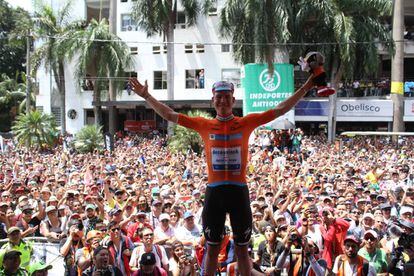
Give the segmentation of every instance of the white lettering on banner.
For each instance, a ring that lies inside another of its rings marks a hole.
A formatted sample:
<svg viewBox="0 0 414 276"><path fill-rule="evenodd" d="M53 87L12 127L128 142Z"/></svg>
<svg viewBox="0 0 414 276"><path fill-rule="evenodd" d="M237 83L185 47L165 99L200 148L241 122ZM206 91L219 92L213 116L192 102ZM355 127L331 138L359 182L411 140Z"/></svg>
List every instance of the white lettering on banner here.
<svg viewBox="0 0 414 276"><path fill-rule="evenodd" d="M265 93L267 94L261 93L251 93L249 96L249 98L254 100L255 99L284 99L292 95L292 93L287 93L287 92L285 93Z"/></svg>
<svg viewBox="0 0 414 276"><path fill-rule="evenodd" d="M240 171L241 167L241 148L242 147L238 146L236 147L222 148L214 147L211 149L211 153L212 165L214 171Z"/></svg>
<svg viewBox="0 0 414 276"><path fill-rule="evenodd" d="M254 108L261 107L275 107L282 101L273 101L269 102L263 101L254 101L252 105L252 107L256 107Z"/></svg>
<svg viewBox="0 0 414 276"><path fill-rule="evenodd" d="M393 116L393 105L391 100L340 100L336 102L337 108L337 116L351 117L364 116L373 116L378 117Z"/></svg>

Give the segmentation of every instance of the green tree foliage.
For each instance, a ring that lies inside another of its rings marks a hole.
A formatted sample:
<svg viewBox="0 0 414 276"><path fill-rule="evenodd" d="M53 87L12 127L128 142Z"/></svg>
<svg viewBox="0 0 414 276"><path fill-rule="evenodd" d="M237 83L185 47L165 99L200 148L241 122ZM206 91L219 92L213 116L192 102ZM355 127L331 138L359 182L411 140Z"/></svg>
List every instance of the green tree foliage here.
<svg viewBox="0 0 414 276"><path fill-rule="evenodd" d="M5 74L10 77L14 76L18 72L25 70L26 48L26 39L21 35L17 35L20 34L22 22L29 22L29 16L27 12L20 8L15 9L9 6L9 4L4 0L0 0L0 75Z"/></svg>
<svg viewBox="0 0 414 276"><path fill-rule="evenodd" d="M66 130L65 87L64 70L65 54L67 50L66 43L62 43L64 39L69 39L71 35L74 31L80 30L82 26L82 22L77 21L73 22L69 22L70 11L72 6L72 1L66 1L57 12L51 6L41 1L37 3L36 12L37 19L34 29L35 36L36 36L42 39L42 43L35 51L32 57L33 70L34 76L43 61L44 68L51 71L59 94L60 94L61 132L65 134Z"/></svg>
<svg viewBox="0 0 414 276"><path fill-rule="evenodd" d="M372 74L377 68L378 58L376 39L383 41L391 41L391 35L385 20L391 15L392 7L392 0L227 0L220 16L220 28L222 35L229 37L234 44L234 58L243 64L254 62L273 62L276 43L297 43L297 46L278 47L280 51L288 51L293 62L300 56L311 50L317 50L323 52L327 58L327 70L340 78L344 74L348 75L357 74ZM324 45L309 46L303 43L329 43ZM360 44L351 43L361 41L370 43Z"/></svg>
<svg viewBox="0 0 414 276"><path fill-rule="evenodd" d="M11 127L11 123L14 119L17 114L25 111L26 95L26 77L25 73L16 74L14 78L10 78L4 73L0 78L0 131L5 132L9 131ZM31 94L32 103L34 104L33 90Z"/></svg>
<svg viewBox="0 0 414 276"><path fill-rule="evenodd" d="M102 126L90 125L88 125L84 127L75 135L75 138L73 144L75 148L78 152L84 153L91 152L98 150L98 151L103 150L104 146L104 138L102 132Z"/></svg>
<svg viewBox="0 0 414 276"><path fill-rule="evenodd" d="M179 125L174 125L174 135L169 138L168 145L169 149L173 152L180 152L184 153L190 149L197 153L201 153L203 146L203 142L201 138L197 132L188 128L183 127ZM213 117L209 113L198 110L190 111L186 114L191 117L202 117L210 119Z"/></svg>
<svg viewBox="0 0 414 276"><path fill-rule="evenodd" d="M101 125L102 112L101 107L101 90L108 90L108 76L115 77L123 77L126 70L132 67L133 62L128 45L117 36L110 32L107 20L105 18L98 22L93 18L86 28L73 32L69 38L65 40L65 49L67 49L67 56L70 61L76 56L76 77L79 83L83 81L87 73L94 79L94 89L93 98L95 103L94 107L95 125ZM124 85L124 82L118 82L118 85Z"/></svg>
<svg viewBox="0 0 414 276"><path fill-rule="evenodd" d="M33 111L26 114L21 114L18 116L14 126L12 127L12 131L14 135L18 142L18 146L27 146L30 148L40 149L44 149L52 147L56 143L58 135L58 131L56 125L54 117L51 115L42 113L38 111Z"/></svg>

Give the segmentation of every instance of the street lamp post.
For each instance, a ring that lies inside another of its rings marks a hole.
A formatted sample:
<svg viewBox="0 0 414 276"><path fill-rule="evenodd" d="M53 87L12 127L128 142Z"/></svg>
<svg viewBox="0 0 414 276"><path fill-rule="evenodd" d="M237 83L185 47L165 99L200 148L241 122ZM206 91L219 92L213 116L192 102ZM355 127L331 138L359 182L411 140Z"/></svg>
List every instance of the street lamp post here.
<svg viewBox="0 0 414 276"><path fill-rule="evenodd" d="M27 115L30 111L31 107L30 89L31 91L31 77L30 73L31 69L30 63L31 49L31 33L29 28L28 33L26 39L26 86L26 113Z"/></svg>

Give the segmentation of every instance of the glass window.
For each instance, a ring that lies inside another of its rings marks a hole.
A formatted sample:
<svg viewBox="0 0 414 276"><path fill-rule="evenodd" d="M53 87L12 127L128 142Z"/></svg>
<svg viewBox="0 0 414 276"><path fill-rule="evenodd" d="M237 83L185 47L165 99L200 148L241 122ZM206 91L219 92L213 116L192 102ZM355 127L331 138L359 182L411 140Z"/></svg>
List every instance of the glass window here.
<svg viewBox="0 0 414 276"><path fill-rule="evenodd" d="M217 0L211 0L211 6L208 11L208 14L212 16L215 15L217 15Z"/></svg>
<svg viewBox="0 0 414 276"><path fill-rule="evenodd" d="M205 85L205 80L204 69L193 69L191 70L186 70L186 82L185 84L187 89L204 89Z"/></svg>
<svg viewBox="0 0 414 276"><path fill-rule="evenodd" d="M129 0L121 0L121 2L127 2Z"/></svg>
<svg viewBox="0 0 414 276"><path fill-rule="evenodd" d="M223 69L222 72L222 80L230 82L232 82L236 88L240 88L241 87L241 83L240 79L241 77L240 73L240 69Z"/></svg>
<svg viewBox="0 0 414 276"><path fill-rule="evenodd" d="M180 29L185 29L186 27L186 20L185 13L181 11L179 11L177 12L175 28Z"/></svg>
<svg viewBox="0 0 414 276"><path fill-rule="evenodd" d="M167 54L167 45L164 45L163 48L163 53L166 54Z"/></svg>
<svg viewBox="0 0 414 276"><path fill-rule="evenodd" d="M137 55L138 53L138 47L130 47L130 51L131 55Z"/></svg>
<svg viewBox="0 0 414 276"><path fill-rule="evenodd" d="M152 89L167 89L167 71L154 71L154 88Z"/></svg>
<svg viewBox="0 0 414 276"><path fill-rule="evenodd" d="M202 44L196 44L196 53L204 53L204 45Z"/></svg>
<svg viewBox="0 0 414 276"><path fill-rule="evenodd" d="M153 46L153 54L160 54L161 52L161 47L159 46Z"/></svg>
<svg viewBox="0 0 414 276"><path fill-rule="evenodd" d="M221 47L221 52L230 52L230 44L222 44Z"/></svg>
<svg viewBox="0 0 414 276"><path fill-rule="evenodd" d="M193 53L193 45L191 44L186 44L185 47L185 53Z"/></svg>
<svg viewBox="0 0 414 276"><path fill-rule="evenodd" d="M136 31L138 30L136 22L133 20L131 14L122 14L121 17L121 31Z"/></svg>

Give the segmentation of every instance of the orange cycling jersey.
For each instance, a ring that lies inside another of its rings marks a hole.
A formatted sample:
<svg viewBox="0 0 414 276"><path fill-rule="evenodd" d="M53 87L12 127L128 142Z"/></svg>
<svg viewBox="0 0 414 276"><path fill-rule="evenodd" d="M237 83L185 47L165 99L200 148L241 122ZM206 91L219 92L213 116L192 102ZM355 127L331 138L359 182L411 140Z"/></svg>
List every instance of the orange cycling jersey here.
<svg viewBox="0 0 414 276"><path fill-rule="evenodd" d="M228 184L245 186L246 182L246 171L248 151L248 143L249 137L252 131L259 126L268 122L276 118L275 110L269 110L265 112L250 114L243 117L235 117L228 121L221 121L217 119L208 119L201 117L190 117L179 113L178 124L194 130L198 132L204 142L208 169L208 182L211 187Z"/></svg>

